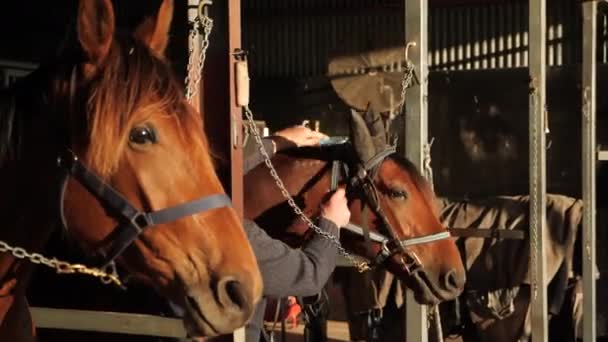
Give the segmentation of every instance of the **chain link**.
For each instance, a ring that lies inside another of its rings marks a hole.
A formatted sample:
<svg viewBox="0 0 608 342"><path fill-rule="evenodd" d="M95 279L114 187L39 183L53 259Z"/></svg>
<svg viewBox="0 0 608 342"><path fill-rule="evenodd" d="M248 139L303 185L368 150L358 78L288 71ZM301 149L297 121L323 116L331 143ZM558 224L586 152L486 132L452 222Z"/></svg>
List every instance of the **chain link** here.
<svg viewBox="0 0 608 342"><path fill-rule="evenodd" d="M311 221L303 212L289 193L274 167L268 154L263 144L261 136L258 131L251 111L248 106L244 106L244 111L248 121L250 133L254 138L263 157L265 165L266 165L277 186L289 205L293 210L308 226L312 230L323 238L330 241L337 249L339 253L343 256L362 273L370 269L370 267L368 263L357 260L354 256L347 252L336 237L320 228Z"/></svg>
<svg viewBox="0 0 608 342"><path fill-rule="evenodd" d="M189 102L192 98L196 93L198 83L199 84L202 74L206 57L206 52L209 46L209 37L213 28L213 20L208 16L203 14L202 17L198 16L191 25L189 36L189 54L187 70L187 74L185 79L186 93L186 97ZM194 47L201 32L202 32L202 37L199 55L198 56L198 63L195 62L195 58Z"/></svg>
<svg viewBox="0 0 608 342"><path fill-rule="evenodd" d="M113 283L122 288L123 286L114 268L110 274L101 269L87 266L80 264L73 264L53 258L49 259L38 253L29 253L24 248L18 247L14 247L1 240L0 241L0 252L4 252L11 253L15 258L29 261L35 264L41 264L53 269L60 274L86 274L100 279L102 283L107 284Z"/></svg>

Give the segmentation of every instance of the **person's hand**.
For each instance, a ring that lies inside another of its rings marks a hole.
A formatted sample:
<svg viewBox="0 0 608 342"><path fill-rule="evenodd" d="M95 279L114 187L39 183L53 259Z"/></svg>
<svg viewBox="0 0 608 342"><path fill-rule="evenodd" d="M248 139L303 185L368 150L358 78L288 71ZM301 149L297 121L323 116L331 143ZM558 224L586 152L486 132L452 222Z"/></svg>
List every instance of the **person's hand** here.
<svg viewBox="0 0 608 342"><path fill-rule="evenodd" d="M318 146L321 139L328 138L325 134L318 132L312 130L304 126L294 126L278 131L274 135L281 137L290 141L297 145L297 147L312 146Z"/></svg>
<svg viewBox="0 0 608 342"><path fill-rule="evenodd" d="M344 227L349 223L351 214L349 209L345 192L344 188L339 188L332 195L327 202L322 205L321 210L321 216L331 221L339 227Z"/></svg>

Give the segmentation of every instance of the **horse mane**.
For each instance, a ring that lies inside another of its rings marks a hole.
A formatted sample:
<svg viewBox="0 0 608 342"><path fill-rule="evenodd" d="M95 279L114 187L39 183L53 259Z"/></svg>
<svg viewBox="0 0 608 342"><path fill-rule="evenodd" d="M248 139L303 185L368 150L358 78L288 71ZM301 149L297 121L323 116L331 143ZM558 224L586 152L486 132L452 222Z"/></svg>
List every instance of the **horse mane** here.
<svg viewBox="0 0 608 342"><path fill-rule="evenodd" d="M0 89L0 168L10 161L18 159L23 142L23 130L26 125L26 121L33 118L34 113L27 113L23 112L24 107L29 108L36 105L40 99L40 94L36 93L37 86L40 76L44 71L39 68L23 78L18 80L11 86L5 89Z"/></svg>
<svg viewBox="0 0 608 342"><path fill-rule="evenodd" d="M14 92L12 89L6 89L4 90L0 90L0 167L9 160L15 158L18 150L19 150L19 142L18 125L17 120L19 116L16 115L16 106Z"/></svg>
<svg viewBox="0 0 608 342"><path fill-rule="evenodd" d="M102 177L107 177L115 170L128 140L127 136L136 119L141 120L161 112L171 113L179 127L184 131L183 138L193 135L204 138L194 140L203 142L201 146L190 146L194 149L198 148L208 152L208 143L202 132L202 117L186 102L182 88L177 82L170 66L166 61L153 54L149 48L139 41L128 36L117 35L108 57L95 78L90 81L87 88L89 96L86 111L87 112L89 152L87 160ZM190 154L195 158L205 154L200 150ZM145 113L137 116L133 115L136 110Z"/></svg>
<svg viewBox="0 0 608 342"><path fill-rule="evenodd" d="M118 33L109 54L97 75L83 86L76 89L75 100L86 99L84 103L70 109L78 115L77 121L86 124L86 137L76 136L72 138L80 139L84 138L89 145L87 157L87 162L103 177L107 177L115 171L127 142L127 137L135 119L141 120L161 112L171 113L182 132L182 138L186 140L194 134L200 138L192 140L200 142L200 146L191 145L193 158L203 158L204 152L210 152L208 143L202 132L202 117L186 102L181 86L176 80L169 64L164 60L153 54L147 46L126 34ZM0 166L17 157L22 141L22 123L37 113L25 113L24 109L34 109L39 112L41 108L30 108L37 102L31 102L33 96L52 97L58 94L52 94L53 77L67 79L63 72L77 68L80 58L74 58L75 50L67 50L57 61L48 64L32 73L9 89L0 90ZM38 114L49 114L54 110L46 108ZM72 65L66 67L66 59L73 60ZM133 115L136 110L142 111L143 115ZM56 105L64 101L55 102L51 100L50 105ZM69 94L61 94L57 96L69 96Z"/></svg>

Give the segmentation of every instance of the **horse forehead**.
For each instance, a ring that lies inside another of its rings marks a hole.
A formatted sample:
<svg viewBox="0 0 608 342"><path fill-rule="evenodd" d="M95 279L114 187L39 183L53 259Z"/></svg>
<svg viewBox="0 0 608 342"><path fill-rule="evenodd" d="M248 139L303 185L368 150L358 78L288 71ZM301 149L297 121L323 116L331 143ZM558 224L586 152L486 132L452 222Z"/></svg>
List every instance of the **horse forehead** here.
<svg viewBox="0 0 608 342"><path fill-rule="evenodd" d="M413 179L409 173L409 171L400 166L398 163L390 159L387 159L381 164L378 175L383 182L388 183L401 182L406 184L409 183L413 183Z"/></svg>

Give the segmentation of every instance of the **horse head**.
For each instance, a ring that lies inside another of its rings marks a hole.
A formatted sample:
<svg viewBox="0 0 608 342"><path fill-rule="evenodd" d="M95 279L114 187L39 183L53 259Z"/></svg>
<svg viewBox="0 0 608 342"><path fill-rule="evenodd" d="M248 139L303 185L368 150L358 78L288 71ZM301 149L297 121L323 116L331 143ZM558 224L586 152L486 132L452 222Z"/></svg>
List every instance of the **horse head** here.
<svg viewBox="0 0 608 342"><path fill-rule="evenodd" d="M351 224L341 230L340 240L347 250L371 261L374 266L385 267L407 283L420 303L431 304L455 298L464 289L465 271L456 245L440 222L433 192L427 182L412 163L395 153L395 149L387 144L387 132L380 117L370 112L363 115L353 112L351 116L351 131L350 144L316 148L303 148L286 151L273 157L272 162L286 189L308 217L318 215L320 202L326 197L328 191L338 186L346 186L351 212ZM245 216L254 220L271 235L295 247L301 246L312 233L307 224L296 215L264 164L260 165L245 176ZM342 167L335 168L337 161Z"/></svg>
<svg viewBox="0 0 608 342"><path fill-rule="evenodd" d="M449 238L446 229L440 222L434 193L428 183L412 163L394 152L394 148L387 143L388 137L387 130L381 116L369 111L361 115L353 111L351 115L351 142L358 158L358 167L368 175L368 189L363 191L353 190L358 194L351 205L353 222L384 236L385 240L380 243L370 242L370 239L353 238L351 234L345 233L343 239L345 244L360 254L383 264L393 273L402 278L414 292L417 300L421 303L432 304L457 297L463 289L466 277L464 268L455 242Z"/></svg>
<svg viewBox="0 0 608 342"><path fill-rule="evenodd" d="M246 323L261 295L261 276L240 220L230 203L214 170L200 114L189 105L164 56L173 10L173 0L164 0L156 16L148 18L132 33L119 32L115 27L114 10L110 0L80 0L77 19L78 47L59 63L35 72L42 95L42 106L29 110L34 113L44 113L45 121L16 125L23 132L22 147L12 167L8 152L4 151L6 168L13 170L19 184L28 184L27 170L35 170L44 181L33 180L38 186L60 178L45 177L45 170L52 168L48 174L61 175L60 210L66 231L103 265L117 262L135 278L148 284L185 311L185 324L191 334L209 336L230 332Z"/></svg>

